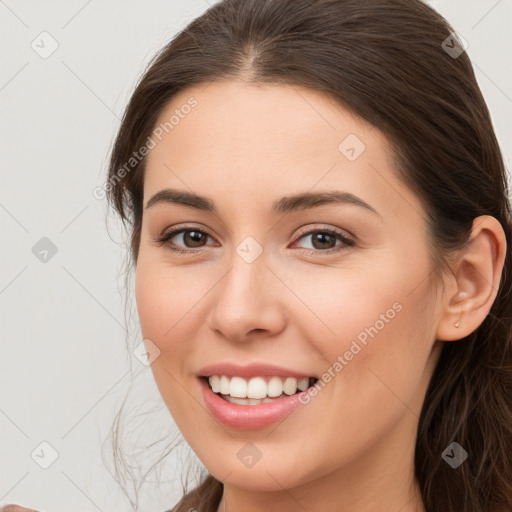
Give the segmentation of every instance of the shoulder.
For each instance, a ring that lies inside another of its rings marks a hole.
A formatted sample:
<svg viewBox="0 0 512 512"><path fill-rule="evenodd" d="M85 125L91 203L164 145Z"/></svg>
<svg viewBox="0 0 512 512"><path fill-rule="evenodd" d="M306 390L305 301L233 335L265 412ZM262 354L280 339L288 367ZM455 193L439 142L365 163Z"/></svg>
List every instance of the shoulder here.
<svg viewBox="0 0 512 512"><path fill-rule="evenodd" d="M29 509L18 505L14 505L10 504L0 508L0 512L39 512L33 509Z"/></svg>

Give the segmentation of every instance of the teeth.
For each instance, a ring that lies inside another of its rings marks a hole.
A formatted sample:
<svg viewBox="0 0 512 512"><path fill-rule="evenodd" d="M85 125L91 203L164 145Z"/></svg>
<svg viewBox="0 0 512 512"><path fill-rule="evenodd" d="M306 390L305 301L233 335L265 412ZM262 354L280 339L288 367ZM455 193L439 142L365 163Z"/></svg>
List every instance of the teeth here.
<svg viewBox="0 0 512 512"><path fill-rule="evenodd" d="M259 404L261 399L278 397L283 394L292 395L298 391L304 391L310 386L310 378L306 377L302 378L271 376L273 377L253 377L248 380L244 378L236 376L231 378L227 376L211 375L208 380L213 392L228 395L235 399L243 399L245 398L257 400ZM244 404L250 404L249 401L244 401Z"/></svg>
<svg viewBox="0 0 512 512"><path fill-rule="evenodd" d="M277 400L277 398L270 398L266 397L262 399L241 398L234 398L228 395L224 397L225 400L231 403L241 405L258 405L272 402L273 401Z"/></svg>
<svg viewBox="0 0 512 512"><path fill-rule="evenodd" d="M219 383L219 389L215 392L219 392L222 394L229 395L230 389L230 380L229 378L225 376L221 376L220 379L216 376L213 376L213 378L216 378Z"/></svg>

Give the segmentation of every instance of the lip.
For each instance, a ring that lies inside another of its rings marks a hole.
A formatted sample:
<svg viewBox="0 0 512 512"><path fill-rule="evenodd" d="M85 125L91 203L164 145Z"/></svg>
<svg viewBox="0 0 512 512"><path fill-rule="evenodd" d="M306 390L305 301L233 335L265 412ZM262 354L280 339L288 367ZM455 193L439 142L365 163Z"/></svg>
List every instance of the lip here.
<svg viewBox="0 0 512 512"><path fill-rule="evenodd" d="M282 420L294 410L305 404L299 399L308 393L308 390L303 391L275 401L258 405L245 405L233 404L223 399L211 390L205 377L197 377L197 379L204 399L209 409L215 418L226 426L242 430L251 430L260 429Z"/></svg>
<svg viewBox="0 0 512 512"><path fill-rule="evenodd" d="M196 374L197 377L208 377L214 375L225 375L229 377L237 376L249 378L259 376L273 376L294 377L298 378L307 377L313 377L318 378L318 376L301 372L278 366L264 363L253 363L249 365L242 366L234 363L225 362L206 366L200 369Z"/></svg>

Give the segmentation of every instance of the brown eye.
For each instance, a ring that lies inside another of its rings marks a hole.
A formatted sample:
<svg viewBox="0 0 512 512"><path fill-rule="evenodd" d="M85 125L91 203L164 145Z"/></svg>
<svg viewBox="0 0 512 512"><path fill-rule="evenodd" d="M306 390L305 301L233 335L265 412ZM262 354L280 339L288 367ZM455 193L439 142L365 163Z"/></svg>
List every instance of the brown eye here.
<svg viewBox="0 0 512 512"><path fill-rule="evenodd" d="M310 247L303 248L307 252L313 253L332 252L336 252L355 245L355 242L340 232L330 229L315 229L303 233L298 236L295 243L301 240L310 238Z"/></svg>
<svg viewBox="0 0 512 512"><path fill-rule="evenodd" d="M178 252L193 252L193 249L200 249L205 246L207 239L211 237L209 234L201 230L193 228L179 228L181 229L176 229L162 235L158 240L156 241L162 245L166 245L170 250Z"/></svg>
<svg viewBox="0 0 512 512"><path fill-rule="evenodd" d="M183 235L182 239L187 247L201 247L206 240L207 235L200 231L187 230L183 231Z"/></svg>
<svg viewBox="0 0 512 512"><path fill-rule="evenodd" d="M335 248L337 239L332 235L324 232L317 232L312 235L312 244L314 248L319 249L326 249Z"/></svg>

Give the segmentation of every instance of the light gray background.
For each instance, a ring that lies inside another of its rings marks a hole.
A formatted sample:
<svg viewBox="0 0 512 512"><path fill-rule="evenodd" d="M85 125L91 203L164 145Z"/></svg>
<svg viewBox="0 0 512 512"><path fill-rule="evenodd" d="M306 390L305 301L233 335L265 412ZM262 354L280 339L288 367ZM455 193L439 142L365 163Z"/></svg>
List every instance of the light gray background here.
<svg viewBox="0 0 512 512"><path fill-rule="evenodd" d="M0 192L1 258L0 305L2 309L0 373L0 427L1 431L0 504L18 503L49 512L127 510L131 509L102 463L101 444L108 433L115 407L122 401L134 374L134 397L163 406L150 371L125 349L125 320L123 279L120 273L125 255L122 232L113 218L105 225L105 200L96 200L91 191L103 183L109 150L127 100L147 61L165 42L210 5L206 0L113 0L33 1L0 0L0 47L2 64L0 74L1 177ZM512 30L512 0L441 0L428 2L452 23L469 45L468 51L490 111L509 171L512 151L512 77L511 66ZM150 482L143 490L140 510L159 512L173 505L181 488L172 468L181 469L181 459L170 458L161 476L163 483ZM176 432L169 414L162 407L143 434ZM58 253L42 263L31 250L42 237L50 238ZM41 33L46 30L58 44L57 50L45 60L31 47L32 42L47 52L52 41ZM58 453L58 459L46 470L36 463L48 460L52 451L39 443L48 442ZM131 343L141 342L133 307L130 327L135 333ZM193 457L185 446L181 458ZM142 443L132 438L133 447Z"/></svg>

